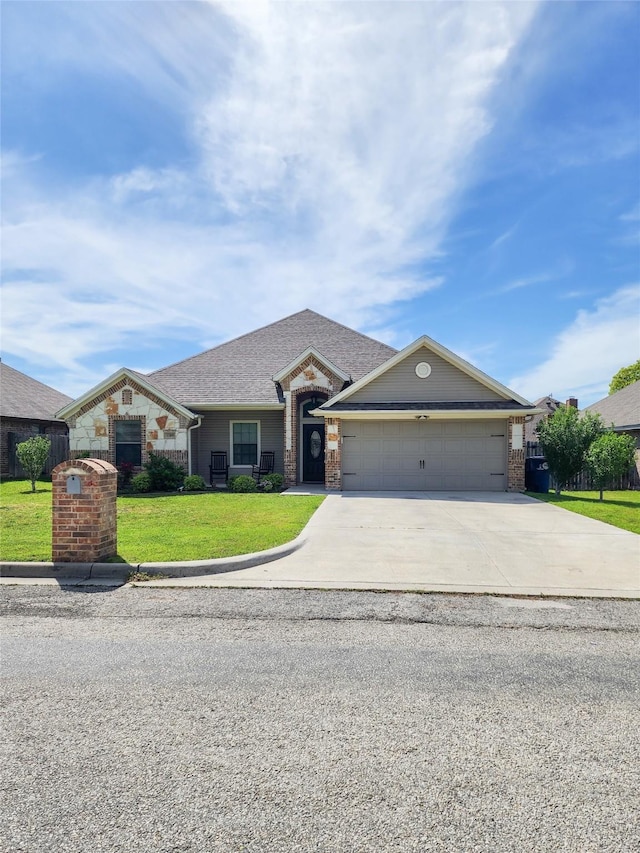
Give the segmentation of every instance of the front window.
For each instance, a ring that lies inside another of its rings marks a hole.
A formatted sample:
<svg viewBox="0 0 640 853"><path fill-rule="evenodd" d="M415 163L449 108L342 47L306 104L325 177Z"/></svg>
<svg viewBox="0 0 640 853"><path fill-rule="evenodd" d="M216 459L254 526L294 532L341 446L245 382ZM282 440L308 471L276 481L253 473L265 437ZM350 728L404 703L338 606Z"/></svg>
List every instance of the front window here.
<svg viewBox="0 0 640 853"><path fill-rule="evenodd" d="M115 432L115 457L116 467L124 463L129 463L136 467L141 465L141 420L120 420L114 422Z"/></svg>
<svg viewBox="0 0 640 853"><path fill-rule="evenodd" d="M247 422L236 422L231 422L232 465L237 466L257 464L258 459L259 422L255 421Z"/></svg>

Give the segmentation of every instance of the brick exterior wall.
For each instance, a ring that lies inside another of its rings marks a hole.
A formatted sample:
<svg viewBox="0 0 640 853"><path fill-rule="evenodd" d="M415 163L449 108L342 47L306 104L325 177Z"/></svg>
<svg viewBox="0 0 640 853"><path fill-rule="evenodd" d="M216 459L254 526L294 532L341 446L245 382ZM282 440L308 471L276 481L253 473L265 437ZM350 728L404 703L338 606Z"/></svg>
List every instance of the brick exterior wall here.
<svg viewBox="0 0 640 853"><path fill-rule="evenodd" d="M292 446L288 447L285 440L284 461L285 486L293 486L302 481L302 473L299 469L299 414L300 404L310 397L316 395L329 399L341 391L344 383L343 379L337 376L311 354L280 382L283 391L290 394L290 409L285 408L283 416L283 424L285 435L290 434ZM329 451L325 455L325 488L339 489L340 485L335 486L335 457L337 452L338 474L339 479L340 451L333 451L329 464ZM328 485L328 473L330 466L333 472L331 478L332 486ZM325 384L316 384L313 377L318 378L318 373ZM305 377L304 384L300 385L301 377ZM325 425L325 437L327 430Z"/></svg>
<svg viewBox="0 0 640 853"><path fill-rule="evenodd" d="M67 424L61 421L38 421L19 418L1 418L0 423L0 477L12 476L12 461L9 457L9 433L15 433L19 442L34 436L39 435L68 437L68 429ZM60 459L68 457L68 442L66 452L55 461L53 465L45 465L45 473L51 470Z"/></svg>
<svg viewBox="0 0 640 853"><path fill-rule="evenodd" d="M513 449L512 444L513 424L522 424L524 431L525 416L514 416L509 418L508 425L508 449L507 472L507 492L523 492L525 489L525 449Z"/></svg>
<svg viewBox="0 0 640 853"><path fill-rule="evenodd" d="M326 435L332 433L337 434L338 440L338 444L337 449L333 450L326 449L325 460L325 489L334 491L341 490L342 486L341 475L341 459L342 437L341 420L338 418L327 418L325 422Z"/></svg>
<svg viewBox="0 0 640 853"><path fill-rule="evenodd" d="M53 511L52 554L53 562L92 562L103 561L117 554L117 517L116 513L117 471L111 464L97 459L68 460L57 466L52 473ZM67 494L67 478L73 474L80 478L81 492L77 494Z"/></svg>

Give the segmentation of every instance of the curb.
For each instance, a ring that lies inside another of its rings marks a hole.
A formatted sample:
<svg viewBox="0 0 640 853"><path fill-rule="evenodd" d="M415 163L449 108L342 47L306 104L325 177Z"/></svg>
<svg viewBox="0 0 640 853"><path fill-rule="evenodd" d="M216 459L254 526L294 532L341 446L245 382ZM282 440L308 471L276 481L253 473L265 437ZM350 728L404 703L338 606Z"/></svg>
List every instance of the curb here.
<svg viewBox="0 0 640 853"><path fill-rule="evenodd" d="M31 562L0 562L0 577L4 579L14 578L51 579L62 581L67 579L77 581L120 580L124 583L134 570L151 574L163 572L177 578L201 576L248 568L277 560L292 554L304 545L307 540L304 531L292 541L268 550L231 557L196 561L131 563L75 563Z"/></svg>

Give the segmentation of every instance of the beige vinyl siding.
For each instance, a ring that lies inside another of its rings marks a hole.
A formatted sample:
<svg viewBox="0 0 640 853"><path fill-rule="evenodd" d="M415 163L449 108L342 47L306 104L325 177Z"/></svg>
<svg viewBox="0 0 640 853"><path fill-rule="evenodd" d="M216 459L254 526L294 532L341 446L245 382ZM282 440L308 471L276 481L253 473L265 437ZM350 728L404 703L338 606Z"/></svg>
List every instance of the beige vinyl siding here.
<svg viewBox="0 0 640 853"><path fill-rule="evenodd" d="M496 401L506 399L448 362L432 351L423 347L349 397L348 402L376 402L413 401L417 402L446 401L450 402L465 401ZM431 375L425 379L420 379L415 372L415 366L421 362L427 362L432 368Z"/></svg>
<svg viewBox="0 0 640 853"><path fill-rule="evenodd" d="M264 451L275 451L275 472L284 473L284 444L283 431L284 415L283 411L235 411L207 412L202 414L203 420L201 427L192 432L193 472L204 477L205 481L209 482L210 451L226 451L230 464L232 455L230 445L230 422L235 421L260 421L259 450ZM248 473L247 467L230 468L230 476Z"/></svg>

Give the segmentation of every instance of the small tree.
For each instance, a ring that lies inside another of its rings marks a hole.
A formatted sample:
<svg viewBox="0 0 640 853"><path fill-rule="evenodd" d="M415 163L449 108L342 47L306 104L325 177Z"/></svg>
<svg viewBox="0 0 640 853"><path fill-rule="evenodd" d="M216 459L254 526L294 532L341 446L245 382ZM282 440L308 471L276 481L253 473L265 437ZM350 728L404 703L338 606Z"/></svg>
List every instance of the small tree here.
<svg viewBox="0 0 640 853"><path fill-rule="evenodd" d="M50 452L51 442L49 438L45 436L38 435L30 438L16 445L16 454L21 465L31 482L32 492L35 492L36 488L35 484L43 469Z"/></svg>
<svg viewBox="0 0 640 853"><path fill-rule="evenodd" d="M587 453L586 463L594 482L600 493L599 498L602 502L604 489L612 484L614 480L628 472L635 461L635 443L633 438L629 435L608 431L594 440Z"/></svg>
<svg viewBox="0 0 640 853"><path fill-rule="evenodd" d="M557 495L570 479L581 471L585 464L586 454L592 442L605 431L599 415L590 413L580 416L578 410L571 406L560 406L552 416L540 422L537 429L541 447L556 484L555 490Z"/></svg>
<svg viewBox="0 0 640 853"><path fill-rule="evenodd" d="M612 394L633 383L640 380L640 358L634 363L620 369L612 378L609 388L609 394Z"/></svg>

